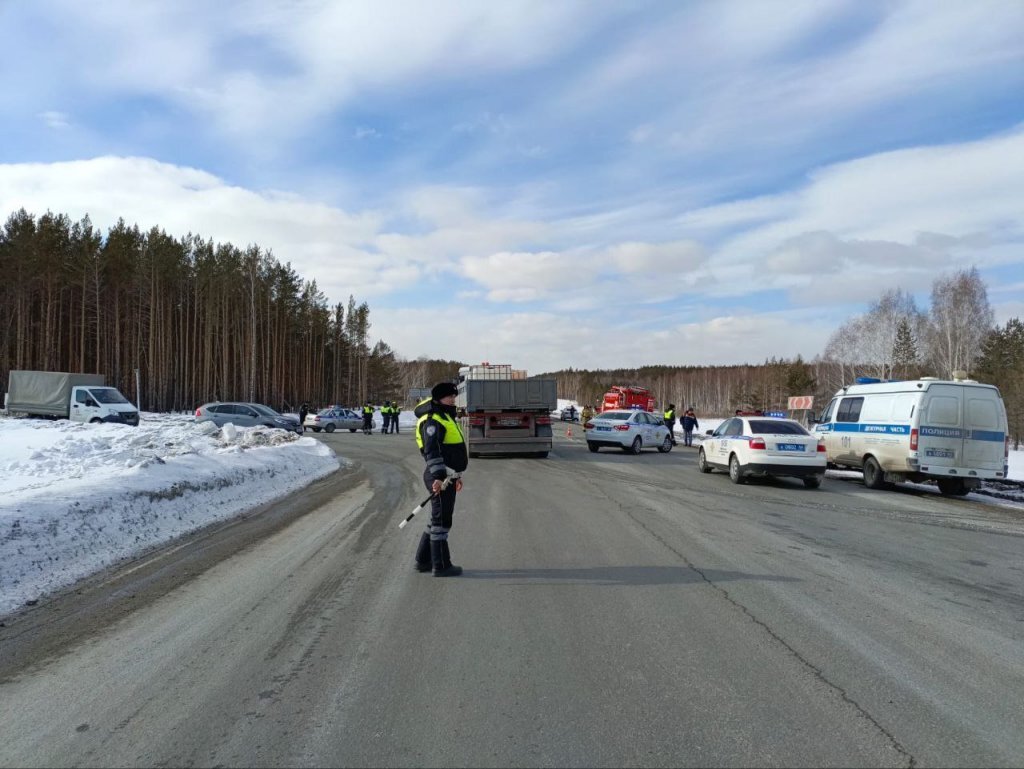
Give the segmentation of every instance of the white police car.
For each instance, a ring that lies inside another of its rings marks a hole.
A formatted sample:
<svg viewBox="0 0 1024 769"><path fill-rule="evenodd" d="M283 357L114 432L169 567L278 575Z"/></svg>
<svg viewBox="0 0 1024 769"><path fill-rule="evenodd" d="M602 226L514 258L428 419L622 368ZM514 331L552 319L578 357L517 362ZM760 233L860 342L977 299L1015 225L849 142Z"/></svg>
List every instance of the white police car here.
<svg viewBox="0 0 1024 769"><path fill-rule="evenodd" d="M824 476L827 461L824 443L810 433L796 420L762 416L736 416L723 422L713 431L708 430L698 452L698 469L705 474L715 469L727 470L733 483L742 483L749 476L788 476L801 478L807 488L818 488Z"/></svg>
<svg viewBox="0 0 1024 769"><path fill-rule="evenodd" d="M602 447L619 448L631 454L639 454L643 448L656 448L663 453L671 451L673 444L672 438L662 419L651 413L639 410L611 410L597 413L584 426L585 436L590 452L596 452Z"/></svg>

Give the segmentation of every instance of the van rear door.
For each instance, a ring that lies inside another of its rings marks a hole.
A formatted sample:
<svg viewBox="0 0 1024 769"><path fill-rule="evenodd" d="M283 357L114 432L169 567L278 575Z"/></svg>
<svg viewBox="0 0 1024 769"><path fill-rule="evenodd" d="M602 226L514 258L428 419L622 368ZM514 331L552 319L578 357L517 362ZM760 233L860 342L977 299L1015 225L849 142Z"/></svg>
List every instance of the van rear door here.
<svg viewBox="0 0 1024 769"><path fill-rule="evenodd" d="M928 468L951 468L963 466L964 437L963 420L963 387L959 385L945 384L936 384L929 387L922 400L919 425L919 442L918 446L920 462L923 471L928 472Z"/></svg>
<svg viewBox="0 0 1024 769"><path fill-rule="evenodd" d="M964 450L964 465L968 468L1000 473L1004 470L1006 425L1005 409L1001 398L995 389L987 387L975 387L964 385L964 425L965 429Z"/></svg>

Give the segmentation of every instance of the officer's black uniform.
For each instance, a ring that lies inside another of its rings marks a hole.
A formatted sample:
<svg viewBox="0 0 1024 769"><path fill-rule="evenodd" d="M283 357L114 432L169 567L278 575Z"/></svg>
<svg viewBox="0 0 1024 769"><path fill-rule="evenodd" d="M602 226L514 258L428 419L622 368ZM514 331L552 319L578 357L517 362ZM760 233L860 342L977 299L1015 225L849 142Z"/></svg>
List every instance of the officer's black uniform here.
<svg viewBox="0 0 1024 769"><path fill-rule="evenodd" d="M417 442L426 463L423 478L427 491L431 491L434 480L445 481L449 469L457 473L463 472L468 466L468 453L464 437L456 420L456 408L439 402L444 396L457 394L457 387L444 381L433 387L431 400L420 403L413 412L418 418L416 429ZM462 573L461 567L452 565L447 537L452 527L456 493L454 481L431 499L431 517L426 530L421 537L416 556L416 569L425 572L432 567L434 576L457 576Z"/></svg>

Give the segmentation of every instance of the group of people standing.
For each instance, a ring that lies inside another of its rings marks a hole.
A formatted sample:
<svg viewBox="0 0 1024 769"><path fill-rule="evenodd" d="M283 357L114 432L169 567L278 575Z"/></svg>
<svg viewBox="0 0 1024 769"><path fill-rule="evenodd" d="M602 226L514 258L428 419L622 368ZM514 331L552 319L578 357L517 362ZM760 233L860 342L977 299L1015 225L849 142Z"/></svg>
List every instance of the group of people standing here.
<svg viewBox="0 0 1024 769"><path fill-rule="evenodd" d="M387 401L379 408L382 418L381 434L395 433L399 433L399 415L401 412L401 407L395 402ZM363 424L363 432L371 435L373 427L373 416L376 409L371 402L367 401L362 408Z"/></svg>
<svg viewBox="0 0 1024 769"><path fill-rule="evenodd" d="M680 426L682 427L684 436L684 445L688 447L692 446L693 435L693 431L699 428L699 424L692 405L679 418ZM668 408L663 412L663 419L672 439L673 445L678 445L674 435L674 427L676 419L675 404L669 404Z"/></svg>

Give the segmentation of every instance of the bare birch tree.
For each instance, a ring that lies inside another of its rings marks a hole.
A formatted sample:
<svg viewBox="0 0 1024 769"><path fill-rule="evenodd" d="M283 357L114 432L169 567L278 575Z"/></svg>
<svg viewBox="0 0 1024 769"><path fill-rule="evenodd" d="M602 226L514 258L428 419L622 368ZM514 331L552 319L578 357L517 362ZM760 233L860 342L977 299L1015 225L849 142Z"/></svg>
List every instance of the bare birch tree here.
<svg viewBox="0 0 1024 769"><path fill-rule="evenodd" d="M979 359L983 342L994 325L994 314L988 302L987 291L976 268L972 266L969 270L960 271L949 277L940 277L933 284L931 299L931 308L926 336L929 359L936 369L936 374L943 377L951 377L954 371L961 370L970 373L975 363Z"/></svg>

